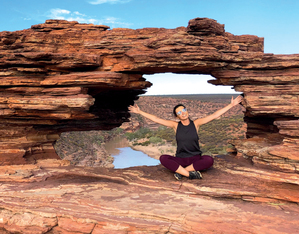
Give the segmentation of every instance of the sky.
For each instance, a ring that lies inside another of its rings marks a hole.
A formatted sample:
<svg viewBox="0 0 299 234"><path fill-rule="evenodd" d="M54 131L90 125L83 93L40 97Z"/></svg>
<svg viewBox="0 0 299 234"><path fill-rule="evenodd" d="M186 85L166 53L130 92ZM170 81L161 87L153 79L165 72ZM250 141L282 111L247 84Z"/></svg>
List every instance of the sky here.
<svg viewBox="0 0 299 234"><path fill-rule="evenodd" d="M187 27L189 20L198 17L205 17L217 20L220 23L225 25L225 31L238 35L248 34L264 37L264 52L278 54L294 54L299 53L299 43L297 42L299 37L299 0L0 0L0 31L15 31L29 28L33 25L43 23L48 19L57 19L74 20L80 23L88 23L106 25L112 28L128 28L135 29L148 27L165 28L174 28L182 26ZM165 94L193 94L216 93L235 93L231 87L221 86L215 86L207 83L207 80L214 79L210 76L204 75L188 75L165 73L167 74L144 75L145 78L153 83L152 87L148 89L146 95Z"/></svg>

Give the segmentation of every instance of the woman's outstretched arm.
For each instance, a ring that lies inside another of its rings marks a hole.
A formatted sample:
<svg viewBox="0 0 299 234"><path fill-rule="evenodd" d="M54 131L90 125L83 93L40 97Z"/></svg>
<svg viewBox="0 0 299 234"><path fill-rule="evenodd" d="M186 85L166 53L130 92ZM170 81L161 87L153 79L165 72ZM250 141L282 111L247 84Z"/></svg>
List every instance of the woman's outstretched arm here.
<svg viewBox="0 0 299 234"><path fill-rule="evenodd" d="M141 110L140 109L136 103L134 106L129 106L129 110L132 114L133 113L139 114L157 123L174 129L175 131L178 123L176 121L168 120L163 119L156 116L148 113Z"/></svg>
<svg viewBox="0 0 299 234"><path fill-rule="evenodd" d="M225 113L233 107L237 105L241 102L243 98L242 96L238 96L238 97L234 99L232 96L231 102L230 104L223 108L206 117L197 119L194 122L195 126L198 127L201 125L205 124L219 117L223 114Z"/></svg>

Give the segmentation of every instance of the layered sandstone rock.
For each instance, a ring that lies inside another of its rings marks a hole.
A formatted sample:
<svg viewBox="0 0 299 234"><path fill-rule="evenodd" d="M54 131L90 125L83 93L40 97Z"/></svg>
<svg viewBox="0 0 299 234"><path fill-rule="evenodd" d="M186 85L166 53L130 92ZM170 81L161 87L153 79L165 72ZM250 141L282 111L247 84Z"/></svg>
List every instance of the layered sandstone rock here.
<svg viewBox="0 0 299 234"><path fill-rule="evenodd" d="M236 90L244 93L245 100L243 104L246 109L244 121L247 123L247 140L237 140L234 143L240 156L249 157L256 164L272 167L281 170L287 170L293 172L298 172L299 162L298 127L299 129L298 118L299 114L298 95L299 88L298 83L298 69L294 67L299 57L294 55L290 56L284 55L271 56L265 55L264 60L255 65L251 63L249 71L244 69L232 71L223 70L213 72L214 76L221 79L211 83L220 83L234 85Z"/></svg>
<svg viewBox="0 0 299 234"><path fill-rule="evenodd" d="M299 55L276 55L263 53L263 38L248 35L238 36L225 32L224 26L211 19L197 18L190 21L188 26L174 29L154 28L136 29L108 29L110 27L81 24L59 20L50 20L26 30L0 33L0 167L1 192L0 231L6 233L191 233L298 233L298 146L299 140L298 117L298 93ZM234 141L237 156L215 157L215 168L204 173L204 180L175 182L172 174L160 166L121 170L72 167L65 161L48 159L58 159L52 144L66 131L111 129L128 120L128 107L151 84L143 79L142 74L153 74L160 72L167 72L195 74L210 74L217 79L209 81L216 85L233 85L235 89L244 93L245 121L247 125L247 139ZM248 207L241 201L260 202L265 204L256 206L251 202ZM237 200L216 200L221 198L233 198Z"/></svg>
<svg viewBox="0 0 299 234"><path fill-rule="evenodd" d="M12 164L22 164L40 158L58 158L52 144L58 139L61 132L75 130L94 130L111 129L119 125L129 117L127 106L133 103L138 94L144 93L143 89L152 85L143 79L141 74L126 74L99 70L103 62L101 53L96 54L88 49L88 40L94 40L109 27L104 26L82 25L74 22L48 20L46 24L34 26L30 29L16 32L2 32L0 46L1 50L0 67L1 90L0 105L0 120L1 136L0 147L1 165Z"/></svg>
<svg viewBox="0 0 299 234"><path fill-rule="evenodd" d="M252 158L253 162L298 172L298 125L296 121L299 115L298 94L299 55L276 55L263 53L263 38L248 35L236 36L224 31L224 26L211 19L197 18L190 21L187 28L181 27L174 29L155 28L133 29L110 29L106 26L81 24L60 20L49 20L42 24L32 26L31 29L13 32L2 32L0 44L0 63L1 95L0 99L1 129L1 164L26 163L26 158L57 157L52 147L61 132L73 130L108 129L118 126L128 118L127 107L151 84L143 79L141 75L163 72L202 74L211 74L217 79L210 82L217 85L233 85L237 91L243 92L245 97L243 104L246 108L245 120L248 125L247 135L249 140L236 141L234 144L239 155ZM256 151L250 145L254 143L257 147Z"/></svg>
<svg viewBox="0 0 299 234"><path fill-rule="evenodd" d="M299 200L298 185L299 177L286 173L279 172L274 175L271 171L256 169L247 161L234 160L230 157L215 157L215 167L203 173L203 180L189 180L183 177L182 181L175 181L172 173L161 166L147 167L140 167L124 169L70 167L66 161L40 160L34 165L0 166L1 193L0 198L0 233L57 234L82 233L103 234L107 233L128 234L142 233L150 234L171 233L175 234L222 233L227 234L264 233L291 234L299 232L298 219L299 208L297 204Z"/></svg>
<svg viewBox="0 0 299 234"><path fill-rule="evenodd" d="M245 120L248 125L247 135L249 139L234 142L238 155L252 158L253 162L289 171L298 172L298 126L297 122L299 113L298 100L299 55L276 55L263 53L263 38L249 35L236 36L224 31L224 26L211 19L203 18L191 19L188 26L174 29L148 28L134 30L121 28L110 30L108 26L85 24L60 20L48 20L43 24L35 25L26 30L0 33L0 91L1 164L26 163L26 158L37 159L41 157L57 158L52 146L62 131L97 129L110 129L128 120L127 107L151 84L142 78L143 74L166 72L200 74L210 74L217 79L209 82L218 85L233 85L235 89L244 93L245 98L243 104L246 108ZM250 147L253 143L257 147Z"/></svg>

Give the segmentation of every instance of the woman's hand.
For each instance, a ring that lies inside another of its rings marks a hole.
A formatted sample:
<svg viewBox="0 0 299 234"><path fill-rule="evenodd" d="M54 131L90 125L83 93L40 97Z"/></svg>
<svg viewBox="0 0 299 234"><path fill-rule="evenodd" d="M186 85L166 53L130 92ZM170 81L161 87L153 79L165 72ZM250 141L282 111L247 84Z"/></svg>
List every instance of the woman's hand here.
<svg viewBox="0 0 299 234"><path fill-rule="evenodd" d="M134 113L139 114L140 113L140 109L136 103L133 107L131 104L128 108L131 113Z"/></svg>
<svg viewBox="0 0 299 234"><path fill-rule="evenodd" d="M240 95L234 99L233 100L233 96L231 100L231 105L234 106L238 105L243 99L244 98Z"/></svg>

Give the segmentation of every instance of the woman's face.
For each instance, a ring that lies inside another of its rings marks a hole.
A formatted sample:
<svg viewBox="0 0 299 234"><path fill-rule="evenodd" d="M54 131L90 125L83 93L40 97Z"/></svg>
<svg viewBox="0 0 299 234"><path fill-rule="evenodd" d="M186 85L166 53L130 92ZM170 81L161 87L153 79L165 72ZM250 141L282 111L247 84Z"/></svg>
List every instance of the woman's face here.
<svg viewBox="0 0 299 234"><path fill-rule="evenodd" d="M174 111L176 111L177 117L178 118L181 120L184 120L189 118L189 116L188 112L186 108L182 106L180 106Z"/></svg>

